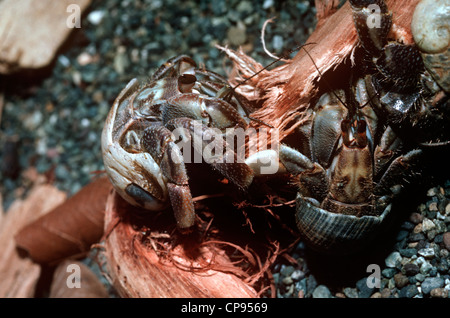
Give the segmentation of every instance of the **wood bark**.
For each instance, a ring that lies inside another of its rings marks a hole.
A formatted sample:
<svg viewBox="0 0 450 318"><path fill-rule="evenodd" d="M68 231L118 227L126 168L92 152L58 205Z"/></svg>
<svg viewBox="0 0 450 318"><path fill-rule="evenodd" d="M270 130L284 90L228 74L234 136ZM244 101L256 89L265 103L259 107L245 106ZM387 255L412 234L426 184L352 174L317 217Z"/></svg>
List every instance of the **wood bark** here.
<svg viewBox="0 0 450 318"><path fill-rule="evenodd" d="M9 74L24 69L35 69L47 66L54 58L55 54L76 26L73 20L78 9L80 16L90 3L90 0L60 0L56 1L50 0L0 0L0 73ZM73 4L77 7L68 7Z"/></svg>
<svg viewBox="0 0 450 318"><path fill-rule="evenodd" d="M104 244L107 271L114 286L122 297L181 298L210 298L214 297L225 298L252 298L257 296L256 291L244 282L242 278L230 272L242 272L239 268L233 266L224 253L218 248L207 246L199 247L195 257L191 256L180 246L176 247L170 251L172 256L170 260L162 255L150 244L142 240L142 234L130 223L129 213L132 213L129 205L122 200L116 193L112 193L108 200L105 219L105 232L106 238ZM220 264L229 264L227 271L212 269L211 263Z"/></svg>
<svg viewBox="0 0 450 318"><path fill-rule="evenodd" d="M36 285L41 273L41 267L30 259L20 255L15 244L14 237L27 223L32 222L50 211L65 200L66 194L49 185L39 185L32 189L26 200L18 200L13 203L6 214L1 213L2 217L0 221L0 244L1 248L0 259L0 298L14 298L33 297L35 292Z"/></svg>
<svg viewBox="0 0 450 318"><path fill-rule="evenodd" d="M18 247L27 253L34 262L48 264L56 264L69 257L81 257L89 252L92 244L97 243L103 234L104 214L105 205L107 196L112 191L112 186L106 176L101 176L84 187L77 193L53 209L49 213L26 225L18 232L15 238Z"/></svg>

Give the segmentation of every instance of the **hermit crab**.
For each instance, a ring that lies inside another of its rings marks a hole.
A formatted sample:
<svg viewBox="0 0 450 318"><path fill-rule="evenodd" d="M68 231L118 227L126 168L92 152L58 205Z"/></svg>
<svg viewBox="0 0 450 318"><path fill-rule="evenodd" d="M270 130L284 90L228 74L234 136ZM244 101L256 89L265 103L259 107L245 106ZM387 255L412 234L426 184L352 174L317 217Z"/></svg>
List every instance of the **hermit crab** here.
<svg viewBox="0 0 450 318"><path fill-rule="evenodd" d="M184 162L191 160L191 145L200 155L200 162L205 161L210 164L239 188L247 188L254 178L254 169L258 170L258 154L240 161L235 152L235 147L227 148L225 144L225 134L227 130L246 129L250 119L247 115L251 110L251 106L230 89L225 79L215 73L199 68L191 58L183 55L170 59L155 72L151 81L140 87L136 79L131 80L115 100L105 124L102 134L102 150L105 169L117 192L130 204L150 210L159 210L165 208L169 202L173 208L178 229L187 232L191 230L195 219L195 212ZM217 151L206 157L204 149L208 146Z"/></svg>
<svg viewBox="0 0 450 318"><path fill-rule="evenodd" d="M180 56L169 60L156 71L149 83L140 86L136 79L131 80L115 100L105 124L102 135L102 152L106 171L117 192L130 204L150 210L159 210L170 204L173 209L178 229L183 232L190 232L195 222L195 212L189 187L189 181L184 163L192 157L186 145L191 145L211 165L239 188L246 190L261 173L266 163L277 166L271 173L288 173L298 187L296 202L296 222L302 237L312 247L323 252L351 253L357 251L381 231L391 217L391 203L402 187L409 182L424 153L423 148L444 146L449 142L448 129L430 130L433 125L447 127L449 123L448 88L448 45L430 52L421 45L426 42L415 32L417 46L405 45L387 39L393 18L383 0L350 0L355 24L361 45L356 52L363 67L354 70L346 88L326 92L307 111L310 119L297 126L287 142L274 142L275 148L259 150L239 160L239 149L226 143L230 131L249 130L255 105L233 89L224 78L217 74L198 67L189 56ZM436 1L431 4L446 16L442 23L448 27L448 1ZM374 13L373 6L379 9L380 27L372 28L365 22ZM217 150L209 158L205 158L205 149L211 147Z"/></svg>
<svg viewBox="0 0 450 318"><path fill-rule="evenodd" d="M446 48L436 50L442 53L433 69L443 68L447 73L439 71L439 77L425 68L422 58L426 59L429 55L420 51L423 47L423 42L416 46L389 41L387 36L391 27L391 16L384 1L368 1L350 0L354 22L361 45L360 50L363 68L354 72L356 79L346 92L329 92L322 96L318 103L310 110L314 114L307 125L301 125L298 130L299 140L297 147L302 154L306 154L315 166L311 168L298 170L299 193L297 197L297 224L306 241L312 246L323 251L342 253L359 249L385 227L391 217L391 203L401 189L411 181L424 155L424 148L446 146L449 141L449 100L445 86L448 79L448 38ZM437 16L445 32L435 31L448 35L449 11L448 3L425 1L419 5L417 15L423 15L423 5L431 7L447 17ZM372 28L366 22L375 11L379 16L380 26ZM425 23L419 16L412 23ZM301 153L294 153L291 158L299 158Z"/></svg>

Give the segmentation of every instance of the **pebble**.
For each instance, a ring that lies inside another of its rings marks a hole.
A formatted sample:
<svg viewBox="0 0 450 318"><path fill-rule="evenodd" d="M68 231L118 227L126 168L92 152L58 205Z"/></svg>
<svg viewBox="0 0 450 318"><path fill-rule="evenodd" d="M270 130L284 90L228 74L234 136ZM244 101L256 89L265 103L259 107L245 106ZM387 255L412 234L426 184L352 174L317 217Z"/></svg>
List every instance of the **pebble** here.
<svg viewBox="0 0 450 318"><path fill-rule="evenodd" d="M262 4L263 9L267 9L273 7L274 5L274 1L272 0L264 0L263 5Z"/></svg>
<svg viewBox="0 0 450 318"><path fill-rule="evenodd" d="M414 278L417 280L415 281L422 282L426 279L424 278L426 278L424 274L420 273L419 273L417 274L416 274Z"/></svg>
<svg viewBox="0 0 450 318"><path fill-rule="evenodd" d="M428 294L434 289L438 288L442 288L444 285L444 279L440 277L429 277L425 278L421 285L422 290L423 294Z"/></svg>
<svg viewBox="0 0 450 318"><path fill-rule="evenodd" d="M414 276L419 273L420 269L418 265L411 263L407 263L409 264L405 264L403 268L405 275L410 276Z"/></svg>
<svg viewBox="0 0 450 318"><path fill-rule="evenodd" d="M94 25L98 25L102 22L103 18L104 17L106 12L102 10L97 10L90 12L87 17L87 19L90 23Z"/></svg>
<svg viewBox="0 0 450 318"><path fill-rule="evenodd" d="M228 29L227 36L227 38L232 46L238 46L242 45L246 42L247 38L245 27L233 26Z"/></svg>
<svg viewBox="0 0 450 318"><path fill-rule="evenodd" d="M409 279L405 275L401 273L398 273L394 275L394 279L396 287L400 289L404 287L409 283Z"/></svg>
<svg viewBox="0 0 450 318"><path fill-rule="evenodd" d="M422 230L425 232L427 232L435 228L436 226L433 221L429 220L430 219L425 218L422 223Z"/></svg>
<svg viewBox="0 0 450 318"><path fill-rule="evenodd" d="M408 285L400 289L399 294L399 298L412 298L420 293L416 285Z"/></svg>
<svg viewBox="0 0 450 318"><path fill-rule="evenodd" d="M383 268L382 275L387 278L388 278L388 279L393 277L397 272L398 271L394 268L385 268L384 270Z"/></svg>
<svg viewBox="0 0 450 318"><path fill-rule="evenodd" d="M423 248L425 249L420 249L417 253L425 258L430 259L434 257L435 256L435 252L433 248Z"/></svg>
<svg viewBox="0 0 450 318"><path fill-rule="evenodd" d="M297 281L298 281L304 278L305 277L305 273L303 271L299 270L294 270L291 275L292 280Z"/></svg>
<svg viewBox="0 0 450 318"><path fill-rule="evenodd" d="M401 255L402 256L407 258L411 258L413 256L417 254L417 249L411 248L406 248L404 249L400 249L399 251Z"/></svg>
<svg viewBox="0 0 450 318"><path fill-rule="evenodd" d="M445 248L449 251L450 251L450 232L447 232L443 234L443 244Z"/></svg>
<svg viewBox="0 0 450 318"><path fill-rule="evenodd" d="M380 294L381 298L387 298L391 297L391 290L389 288L385 288L381 290Z"/></svg>
<svg viewBox="0 0 450 318"><path fill-rule="evenodd" d="M423 262L420 268L420 273L425 274L425 275L429 273L430 273L431 269L432 271L433 266L428 262Z"/></svg>
<svg viewBox="0 0 450 318"><path fill-rule="evenodd" d="M312 296L314 298L331 298L332 296L332 295L329 289L324 285L320 285L315 288L313 293Z"/></svg>
<svg viewBox="0 0 450 318"><path fill-rule="evenodd" d="M116 72L120 74L124 74L125 71L129 65L129 60L126 51L126 47L122 46L118 46L117 52L114 58L113 66Z"/></svg>
<svg viewBox="0 0 450 318"><path fill-rule="evenodd" d="M348 298L358 298L358 293L356 288L353 288L347 287L343 289L343 291L344 295Z"/></svg>
<svg viewBox="0 0 450 318"><path fill-rule="evenodd" d="M394 268L400 263L402 258L399 252L395 251L396 252L392 252L385 260L385 262L386 266L390 268Z"/></svg>
<svg viewBox="0 0 450 318"><path fill-rule="evenodd" d="M359 298L370 298L373 293L375 289L375 287L369 287L367 283L367 278L366 277L356 282L356 286L359 292L358 294Z"/></svg>
<svg viewBox="0 0 450 318"><path fill-rule="evenodd" d="M295 268L293 266L289 265L287 266L283 264L281 267L280 272L281 275L284 276L291 276L291 275L295 270Z"/></svg>
<svg viewBox="0 0 450 318"><path fill-rule="evenodd" d="M444 288L435 288L430 291L430 296L434 298L447 298L448 296L448 290Z"/></svg>
<svg viewBox="0 0 450 318"><path fill-rule="evenodd" d="M409 219L412 223L418 225L416 224L420 224L423 220L423 215L419 213L415 212L410 215Z"/></svg>
<svg viewBox="0 0 450 318"><path fill-rule="evenodd" d="M425 237L423 233L413 233L409 235L408 240L410 242L419 242L417 241L425 240Z"/></svg>

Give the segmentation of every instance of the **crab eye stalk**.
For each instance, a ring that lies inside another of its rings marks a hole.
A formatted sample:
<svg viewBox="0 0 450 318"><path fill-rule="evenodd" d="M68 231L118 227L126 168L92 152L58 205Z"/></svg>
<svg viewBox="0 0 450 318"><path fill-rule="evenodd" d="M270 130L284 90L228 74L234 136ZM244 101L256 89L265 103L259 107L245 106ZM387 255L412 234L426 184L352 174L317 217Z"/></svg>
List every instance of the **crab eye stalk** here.
<svg viewBox="0 0 450 318"><path fill-rule="evenodd" d="M197 79L195 75L189 74L183 74L178 77L178 90L182 93L187 93L191 92L191 91L194 86Z"/></svg>
<svg viewBox="0 0 450 318"><path fill-rule="evenodd" d="M366 134L367 124L365 120L358 120L357 122L357 126L356 128L357 132L355 135L356 142L358 147L363 148L367 146L368 142L367 136Z"/></svg>

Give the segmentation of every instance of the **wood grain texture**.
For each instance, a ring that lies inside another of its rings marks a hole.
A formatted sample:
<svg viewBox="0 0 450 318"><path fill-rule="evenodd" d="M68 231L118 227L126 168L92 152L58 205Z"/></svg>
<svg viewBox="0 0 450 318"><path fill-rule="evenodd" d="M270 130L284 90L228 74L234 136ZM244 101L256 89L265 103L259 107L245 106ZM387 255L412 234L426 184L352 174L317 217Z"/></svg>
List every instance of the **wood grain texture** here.
<svg viewBox="0 0 450 318"><path fill-rule="evenodd" d="M131 213L128 206L116 193L112 193L108 200L105 219L105 232L106 238L104 243L107 271L114 286L122 297L167 298L252 298L257 297L257 292L243 281L244 280L231 272L241 272L239 268L231 266L225 271L210 269L208 265L212 262L216 263L231 264L224 252L219 249L208 246L203 246L197 250L196 257L188 256L186 251L180 245L171 251L172 261L167 261L150 246L142 241L139 233L128 220L127 213Z"/></svg>
<svg viewBox="0 0 450 318"><path fill-rule="evenodd" d="M73 29L69 27L66 22L70 19L71 11L67 12L68 6L72 4L78 5L82 14L92 0L60 0L56 1L50 0L4 0L0 2L0 73L8 74L23 69L35 69L43 67L49 64L62 44Z"/></svg>
<svg viewBox="0 0 450 318"><path fill-rule="evenodd" d="M0 259L0 298L14 298L33 297L34 295L36 284L40 276L41 270L40 266L28 258L19 255L14 239L14 237L21 228L27 224L46 214L65 200L66 195L54 187L49 185L39 185L32 189L26 200L18 200L13 203L5 215L2 215L0 226L0 244L1 248Z"/></svg>

